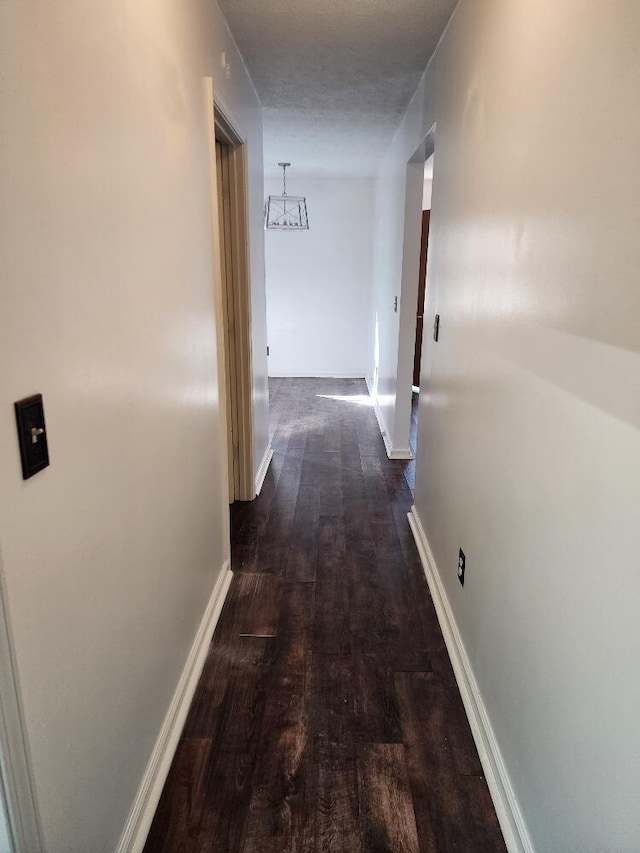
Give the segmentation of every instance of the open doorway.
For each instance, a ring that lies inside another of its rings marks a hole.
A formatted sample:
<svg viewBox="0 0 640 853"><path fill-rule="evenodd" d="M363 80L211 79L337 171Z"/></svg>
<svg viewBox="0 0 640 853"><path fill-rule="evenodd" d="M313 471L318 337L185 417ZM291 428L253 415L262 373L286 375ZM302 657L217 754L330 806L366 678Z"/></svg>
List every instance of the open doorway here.
<svg viewBox="0 0 640 853"><path fill-rule="evenodd" d="M435 124L407 162L405 186L404 238L401 285L401 306L399 330L394 442L399 447L406 447L408 462L405 467L405 477L413 492L415 488L416 455L419 451L420 390L424 392L425 378L422 368L428 340L424 333L424 327L431 329L431 321L424 314L428 285L427 263L431 220L431 191L433 179L436 125Z"/></svg>
<svg viewBox="0 0 640 853"><path fill-rule="evenodd" d="M216 296L219 378L222 419L226 436L226 462L229 502L254 500L255 496L252 429L252 382L249 273L246 186L246 154L244 141L222 109L216 104L214 111L215 161L215 211L218 270Z"/></svg>
<svg viewBox="0 0 640 853"><path fill-rule="evenodd" d="M427 281L427 264L429 237L431 198L434 154L432 152L424 165L423 182L420 251L418 270L418 288L416 308L411 404L411 418L409 443L413 456L413 464L407 468L407 478L412 491L415 487L415 460L417 449L417 439L419 408L419 399L421 384L421 369L424 327L424 316Z"/></svg>

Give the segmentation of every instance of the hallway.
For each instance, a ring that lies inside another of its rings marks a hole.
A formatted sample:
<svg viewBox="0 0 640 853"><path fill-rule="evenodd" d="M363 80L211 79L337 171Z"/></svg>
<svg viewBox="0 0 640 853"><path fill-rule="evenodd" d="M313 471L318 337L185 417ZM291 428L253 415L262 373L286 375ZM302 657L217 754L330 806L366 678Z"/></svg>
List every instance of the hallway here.
<svg viewBox="0 0 640 853"><path fill-rule="evenodd" d="M232 507L232 565L235 575L145 848L146 853L318 851L396 853L497 853L505 848L406 516L413 500L400 463L388 461L364 382L359 380L271 379L270 386L274 457L259 499Z"/></svg>

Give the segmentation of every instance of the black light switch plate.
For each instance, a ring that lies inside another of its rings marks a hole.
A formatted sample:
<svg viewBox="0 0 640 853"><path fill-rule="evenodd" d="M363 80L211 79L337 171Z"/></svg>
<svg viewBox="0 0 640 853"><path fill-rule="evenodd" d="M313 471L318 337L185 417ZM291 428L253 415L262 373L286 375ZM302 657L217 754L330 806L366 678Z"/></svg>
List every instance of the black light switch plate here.
<svg viewBox="0 0 640 853"><path fill-rule="evenodd" d="M42 395L38 394L18 401L14 404L16 415L23 479L28 479L49 465L49 459L47 437L44 416Z"/></svg>

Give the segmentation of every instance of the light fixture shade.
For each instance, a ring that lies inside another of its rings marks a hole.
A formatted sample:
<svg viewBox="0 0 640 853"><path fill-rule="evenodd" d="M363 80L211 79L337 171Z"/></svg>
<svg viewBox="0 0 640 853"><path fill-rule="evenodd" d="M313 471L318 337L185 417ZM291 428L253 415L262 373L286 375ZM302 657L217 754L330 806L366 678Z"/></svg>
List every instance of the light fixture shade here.
<svg viewBox="0 0 640 853"><path fill-rule="evenodd" d="M271 230L309 230L308 216L305 197L288 195L286 189L286 169L292 164L281 161L278 165L283 169L283 190L282 195L269 195L265 204L265 228Z"/></svg>
<svg viewBox="0 0 640 853"><path fill-rule="evenodd" d="M266 229L287 230L309 230L306 202L305 197L285 195L278 196L270 195L265 205L265 225Z"/></svg>

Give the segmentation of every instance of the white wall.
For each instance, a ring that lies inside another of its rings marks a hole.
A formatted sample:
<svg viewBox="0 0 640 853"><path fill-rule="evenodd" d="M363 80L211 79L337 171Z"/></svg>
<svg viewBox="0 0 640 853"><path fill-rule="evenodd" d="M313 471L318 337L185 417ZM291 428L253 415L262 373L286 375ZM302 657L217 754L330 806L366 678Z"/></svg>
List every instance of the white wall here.
<svg viewBox="0 0 640 853"><path fill-rule="evenodd" d="M422 209L425 210L430 210L431 206L432 186L432 179L425 178L423 184Z"/></svg>
<svg viewBox="0 0 640 853"><path fill-rule="evenodd" d="M433 183L434 159L434 155L432 152L424 164L422 208L424 210L430 210L431 206Z"/></svg>
<svg viewBox="0 0 640 853"><path fill-rule="evenodd" d="M303 179L288 176L288 192L306 195L310 229L304 232L267 231L265 236L268 334L270 350L269 373L274 376L365 376L368 362L369 314L372 290L372 216L373 184L372 180ZM265 195L282 193L282 181L268 179L265 183Z"/></svg>
<svg viewBox="0 0 640 853"><path fill-rule="evenodd" d="M440 343L425 339L419 421L416 504L536 853L630 853L639 849L640 751L640 635L638 630L640 526L640 289L637 282L640 179L637 150L640 133L640 7L625 0L596 4L462 0L388 153L379 178L379 192L387 193L389 214L379 211L379 233L392 236L382 255L375 310L384 318L381 373L389 395L395 395L393 340L398 331L385 311L402 263L402 208L406 162L429 129L437 122L426 315L441 314ZM460 545L467 556L466 586L459 586L455 573Z"/></svg>
<svg viewBox="0 0 640 853"><path fill-rule="evenodd" d="M260 106L216 5L208 0L115 2L8 0L0 5L1 222L0 338L0 533L19 674L47 853L110 853L114 850L228 548L217 383L208 145L202 77L209 74L248 141L257 463L267 444L265 322L262 246L262 143ZM34 392L43 392L52 466L25 483L21 478L12 402ZM221 50L230 58L232 80L219 71Z"/></svg>

